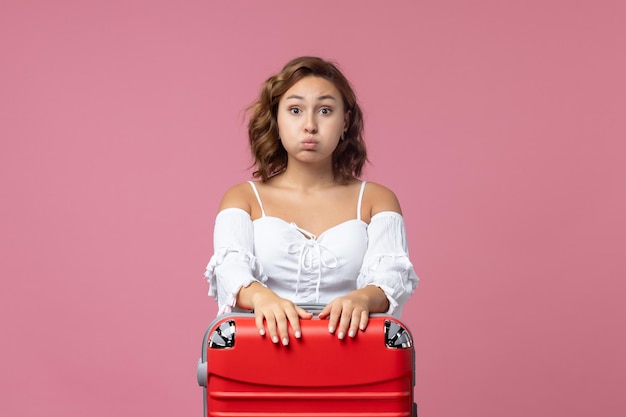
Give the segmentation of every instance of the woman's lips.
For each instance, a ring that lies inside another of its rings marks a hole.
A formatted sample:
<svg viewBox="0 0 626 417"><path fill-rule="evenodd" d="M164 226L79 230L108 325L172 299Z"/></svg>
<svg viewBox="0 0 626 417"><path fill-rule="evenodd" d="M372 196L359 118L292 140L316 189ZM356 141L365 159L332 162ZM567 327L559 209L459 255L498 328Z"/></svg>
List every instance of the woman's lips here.
<svg viewBox="0 0 626 417"><path fill-rule="evenodd" d="M302 141L302 147L305 149L310 150L308 149L313 149L317 146L318 142L319 141L313 140L307 140L309 139Z"/></svg>

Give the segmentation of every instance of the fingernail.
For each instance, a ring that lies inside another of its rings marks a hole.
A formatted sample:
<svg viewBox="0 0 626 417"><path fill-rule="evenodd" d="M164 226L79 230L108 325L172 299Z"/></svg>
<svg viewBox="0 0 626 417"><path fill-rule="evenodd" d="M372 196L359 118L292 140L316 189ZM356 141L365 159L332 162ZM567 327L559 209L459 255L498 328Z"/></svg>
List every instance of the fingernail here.
<svg viewBox="0 0 626 417"><path fill-rule="evenodd" d="M282 339L282 344L286 346L287 344L288 346L289 340L289 339L285 337L285 338Z"/></svg>
<svg viewBox="0 0 626 417"><path fill-rule="evenodd" d="M338 337L339 339L343 339L344 338L344 334L343 332L339 332Z"/></svg>
<svg viewBox="0 0 626 417"><path fill-rule="evenodd" d="M328 330L329 330L330 333L333 333L335 329L334 328L333 326L329 326Z"/></svg>
<svg viewBox="0 0 626 417"><path fill-rule="evenodd" d="M349 333L349 337L354 337L355 335L355 334L354 330L350 330Z"/></svg>
<svg viewBox="0 0 626 417"><path fill-rule="evenodd" d="M274 343L278 343L279 341L279 340L278 336L273 336L272 338L272 342Z"/></svg>
<svg viewBox="0 0 626 417"><path fill-rule="evenodd" d="M363 325L362 325L358 328L360 328L360 330L364 331L366 327Z"/></svg>
<svg viewBox="0 0 626 417"><path fill-rule="evenodd" d="M295 333L295 337L297 338L301 338L301 333L300 331L296 331Z"/></svg>
<svg viewBox="0 0 626 417"><path fill-rule="evenodd" d="M265 330L263 329L259 329L259 333L261 336L265 336Z"/></svg>

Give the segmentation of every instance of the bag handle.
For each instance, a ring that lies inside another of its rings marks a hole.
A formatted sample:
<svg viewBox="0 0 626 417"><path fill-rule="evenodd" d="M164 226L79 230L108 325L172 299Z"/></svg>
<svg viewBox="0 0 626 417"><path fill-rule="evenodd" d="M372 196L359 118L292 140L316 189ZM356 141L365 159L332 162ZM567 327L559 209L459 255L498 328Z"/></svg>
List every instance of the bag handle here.
<svg viewBox="0 0 626 417"><path fill-rule="evenodd" d="M320 313L326 305L325 304L313 303L305 303L301 304L297 304L297 306L311 313Z"/></svg>

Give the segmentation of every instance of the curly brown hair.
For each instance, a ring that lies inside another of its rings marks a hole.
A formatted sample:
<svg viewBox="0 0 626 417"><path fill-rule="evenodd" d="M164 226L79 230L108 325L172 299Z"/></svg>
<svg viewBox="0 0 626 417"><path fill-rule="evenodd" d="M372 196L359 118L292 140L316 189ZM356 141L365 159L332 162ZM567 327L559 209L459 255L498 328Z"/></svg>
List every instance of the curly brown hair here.
<svg viewBox="0 0 626 417"><path fill-rule="evenodd" d="M334 63L316 57L304 56L293 59L285 65L281 72L268 78L263 85L258 100L249 107L249 119L248 128L249 142L256 169L252 177L259 178L264 182L273 176L284 171L287 166L287 153L279 138L277 118L278 105L281 98L295 83L308 76L321 77L331 82L341 93L345 111L350 114L348 127L344 136L333 153L332 167L335 180L341 183L346 183L360 176L367 157L366 147L363 138L363 116L350 83Z"/></svg>

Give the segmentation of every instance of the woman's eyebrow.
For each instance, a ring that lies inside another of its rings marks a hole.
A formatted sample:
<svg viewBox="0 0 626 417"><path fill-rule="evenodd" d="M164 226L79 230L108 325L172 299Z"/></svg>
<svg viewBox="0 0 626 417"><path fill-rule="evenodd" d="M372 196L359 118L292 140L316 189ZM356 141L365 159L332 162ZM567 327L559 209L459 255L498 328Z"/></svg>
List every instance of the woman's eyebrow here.
<svg viewBox="0 0 626 417"><path fill-rule="evenodd" d="M333 95L324 95L317 98L318 101L327 100L325 99L337 100ZM293 99L300 100L304 100L304 97L297 95L292 95L285 97L286 100Z"/></svg>

